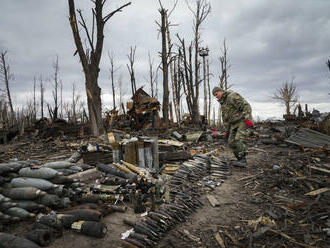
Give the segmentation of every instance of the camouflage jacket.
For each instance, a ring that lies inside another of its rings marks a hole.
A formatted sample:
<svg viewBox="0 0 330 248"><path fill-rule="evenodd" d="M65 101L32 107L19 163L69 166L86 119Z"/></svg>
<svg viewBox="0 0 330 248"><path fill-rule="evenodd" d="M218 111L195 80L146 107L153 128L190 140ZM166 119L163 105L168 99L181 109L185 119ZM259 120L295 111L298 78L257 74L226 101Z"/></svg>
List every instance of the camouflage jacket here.
<svg viewBox="0 0 330 248"><path fill-rule="evenodd" d="M238 93L231 91L224 91L223 95L222 95L221 99L218 100L221 105L222 117L225 128L228 129L229 125L235 124L246 120L252 120L252 117L251 112L252 112L250 104L240 95Z"/></svg>

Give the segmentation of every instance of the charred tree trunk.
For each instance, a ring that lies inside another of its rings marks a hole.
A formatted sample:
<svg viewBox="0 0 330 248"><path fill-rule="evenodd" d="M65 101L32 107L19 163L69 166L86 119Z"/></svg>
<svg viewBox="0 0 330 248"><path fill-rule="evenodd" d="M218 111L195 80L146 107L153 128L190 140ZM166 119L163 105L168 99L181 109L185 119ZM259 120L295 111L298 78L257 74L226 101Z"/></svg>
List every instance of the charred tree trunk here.
<svg viewBox="0 0 330 248"><path fill-rule="evenodd" d="M191 79L192 74L188 72L191 70L191 65L187 59L185 41L178 36L177 36L181 44L181 48L179 48L179 60L182 61L183 67L184 68L180 68L180 72L179 72L182 79L182 84L185 96L186 96L186 100L188 108L189 113L192 117L193 111L193 95L194 93L192 88L191 87L192 77ZM191 49L188 50L191 51Z"/></svg>
<svg viewBox="0 0 330 248"><path fill-rule="evenodd" d="M207 60L207 77L206 75L207 79L208 93L208 125L212 124L211 123L211 99L212 101L211 97L210 82L210 75L209 64L209 60Z"/></svg>
<svg viewBox="0 0 330 248"><path fill-rule="evenodd" d="M181 88L182 82L180 70L181 59L180 56L176 56L178 57L175 57L173 62L174 64L174 77L173 86L174 84L173 96L175 100L174 109L175 107L175 112L177 120L177 123L180 123L181 121L180 109L181 93Z"/></svg>
<svg viewBox="0 0 330 248"><path fill-rule="evenodd" d="M169 53L168 56L170 71L171 80L172 90L172 97L174 106L175 114L177 122L179 122L180 118L179 113L179 104L177 101L177 94L176 92L177 88L175 84L175 80L174 63L175 63L174 58L173 59L171 53ZM167 12L166 11L165 18L166 26L166 30L167 44L170 51L171 46L172 48L170 33L170 24L169 24Z"/></svg>
<svg viewBox="0 0 330 248"><path fill-rule="evenodd" d="M36 119L37 110L36 107L36 78L34 77L33 93L33 118L35 122Z"/></svg>
<svg viewBox="0 0 330 248"><path fill-rule="evenodd" d="M159 11L161 15L161 25L162 47L162 51L161 55L162 61L163 81L163 116L167 129L169 126L169 96L168 75L168 56L166 36L166 20L167 12L168 11L163 8L162 7Z"/></svg>
<svg viewBox="0 0 330 248"><path fill-rule="evenodd" d="M41 118L44 118L44 88L42 76L40 76L40 106L41 114Z"/></svg>
<svg viewBox="0 0 330 248"><path fill-rule="evenodd" d="M109 53L110 65L110 76L112 89L113 101L113 109L116 109L116 98L115 91L114 78L114 74L119 68L119 67L115 69L114 66L114 54L110 55Z"/></svg>
<svg viewBox="0 0 330 248"><path fill-rule="evenodd" d="M53 84L54 89L52 93L53 94L54 104L54 108L53 111L49 105L48 107L49 110L52 114L52 119L54 120L58 118L58 93L59 81L58 77L59 69L58 60L58 56L57 56L53 66L54 68L54 86Z"/></svg>
<svg viewBox="0 0 330 248"><path fill-rule="evenodd" d="M97 82L98 78L98 72L94 71L94 73L90 73L89 75L86 75L85 79L86 83L85 83L87 98L87 103L89 114L89 119L92 125L92 132L96 137L104 132L104 129L102 119L102 111L101 92L101 88L99 87Z"/></svg>
<svg viewBox="0 0 330 248"><path fill-rule="evenodd" d="M111 82L112 86L113 100L113 109L116 109L115 97L115 93L114 78L114 74L113 63L113 59L111 62Z"/></svg>
<svg viewBox="0 0 330 248"><path fill-rule="evenodd" d="M120 113L124 113L125 109L124 111L123 104L123 88L122 75L121 73L118 80L119 94L119 111Z"/></svg>
<svg viewBox="0 0 330 248"><path fill-rule="evenodd" d="M107 21L116 13L122 11L123 8L131 4L130 2L104 16L103 15L103 7L107 0L93 0L94 6L92 13L93 13L93 22L92 31L90 32L83 17L81 10L78 10L80 18L79 22L86 34L87 38L87 43L89 47L86 51L84 49L77 22L74 0L68 0L69 8L69 15L70 25L72 30L75 43L83 69L85 76L85 85L87 97L87 101L93 136L98 136L104 132L102 117L102 113L101 90L98 84L98 78L100 69L99 66L102 54L104 38L104 27ZM94 35L95 29L96 24L96 35ZM94 40L95 37L96 43Z"/></svg>
<svg viewBox="0 0 330 248"><path fill-rule="evenodd" d="M4 81L6 89L6 92L8 100L9 108L10 106L11 118L9 119L13 119L14 117L14 111L11 96L9 86L9 82L12 77L12 76L10 73L10 68L8 64L7 66L6 59L6 55L7 51L3 52L1 52L0 69L1 77L2 81Z"/></svg>
<svg viewBox="0 0 330 248"><path fill-rule="evenodd" d="M61 80L60 83L60 118L63 118L63 84Z"/></svg>
<svg viewBox="0 0 330 248"><path fill-rule="evenodd" d="M207 118L208 110L208 98L207 91L206 74L206 66L205 57L203 57L203 78L204 94L204 103L203 108L204 106L204 111L203 113L205 117L206 118Z"/></svg>

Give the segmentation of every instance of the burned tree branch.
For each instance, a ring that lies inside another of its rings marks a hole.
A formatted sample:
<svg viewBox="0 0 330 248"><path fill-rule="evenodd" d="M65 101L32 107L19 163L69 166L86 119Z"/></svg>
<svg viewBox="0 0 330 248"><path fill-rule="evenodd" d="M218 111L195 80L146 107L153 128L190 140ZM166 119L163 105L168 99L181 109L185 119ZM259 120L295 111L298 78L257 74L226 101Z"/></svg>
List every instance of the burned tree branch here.
<svg viewBox="0 0 330 248"><path fill-rule="evenodd" d="M123 5L117 9L111 12L103 18L104 23L106 23L112 16L118 12L121 12L123 8L124 8L130 5L132 3L130 2L127 3ZM105 4L105 1L104 2Z"/></svg>

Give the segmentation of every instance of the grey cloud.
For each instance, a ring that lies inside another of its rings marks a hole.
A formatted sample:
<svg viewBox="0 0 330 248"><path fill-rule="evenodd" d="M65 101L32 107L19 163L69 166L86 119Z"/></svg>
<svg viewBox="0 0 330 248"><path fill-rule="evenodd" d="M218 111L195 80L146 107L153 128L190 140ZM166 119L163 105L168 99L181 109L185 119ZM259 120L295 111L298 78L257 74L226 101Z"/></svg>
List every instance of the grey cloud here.
<svg viewBox="0 0 330 248"><path fill-rule="evenodd" d="M229 57L232 67L230 71L230 83L234 84L233 88L248 98L256 109L256 113L261 113L266 116L275 113L281 115L280 104L270 114L269 112L274 102L270 97L275 89L294 76L302 100L307 103L317 104L323 108L329 107L330 75L325 66L325 60L330 57L328 46L330 39L327 32L330 28L328 17L330 10L330 2L322 0L280 0L276 1L260 0L235 0L231 1L219 0L211 0L212 12L203 26L202 33L203 45L209 45L212 77L212 86L218 83L220 47L222 40L226 37L229 50ZM53 73L52 64L58 54L60 66L60 76L65 85L65 90L71 92L72 83L76 82L77 88L85 99L84 78L78 56L73 57L75 48L68 20L68 12L67 1L32 0L28 1L4 1L0 10L0 49L7 49L12 69L16 76L12 85L17 101L22 104L24 92L32 92L33 76L41 74L51 80ZM131 5L113 17L105 28L104 54L100 66L101 70L99 81L106 105L110 103L108 94L110 90L108 51L115 53L115 63L122 66L117 73L115 80L122 74L124 83L127 87L126 94L130 93L129 78L126 66L130 46L137 45L135 70L138 85L150 89L145 80L148 72L148 51L155 60L155 64L159 63L160 41L155 21L160 19L158 1L146 0L144 1L133 1ZM176 43L175 33L179 33L188 43L192 38L192 16L184 1L179 1L177 8L171 16L171 22L180 26L172 27L172 40ZM90 0L76 1L76 7L82 9L90 24ZM119 7L124 1L109 1L105 13ZM51 99L51 85L47 83L47 99ZM166 7L170 8L174 1L163 1ZM194 7L195 0L188 0L189 4ZM161 85L161 72L158 79ZM272 105L266 105L271 101Z"/></svg>

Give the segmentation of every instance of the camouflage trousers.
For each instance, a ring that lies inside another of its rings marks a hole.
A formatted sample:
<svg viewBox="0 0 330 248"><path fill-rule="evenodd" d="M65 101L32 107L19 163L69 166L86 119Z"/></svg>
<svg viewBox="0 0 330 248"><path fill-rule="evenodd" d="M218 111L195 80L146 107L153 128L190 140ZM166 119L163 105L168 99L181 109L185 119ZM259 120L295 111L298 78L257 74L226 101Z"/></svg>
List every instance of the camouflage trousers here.
<svg viewBox="0 0 330 248"><path fill-rule="evenodd" d="M247 152L246 151L246 139L248 136L249 132L244 122L240 122L236 124L231 124L229 127L228 133L229 135L228 140L228 144L237 159L240 159L245 157Z"/></svg>

